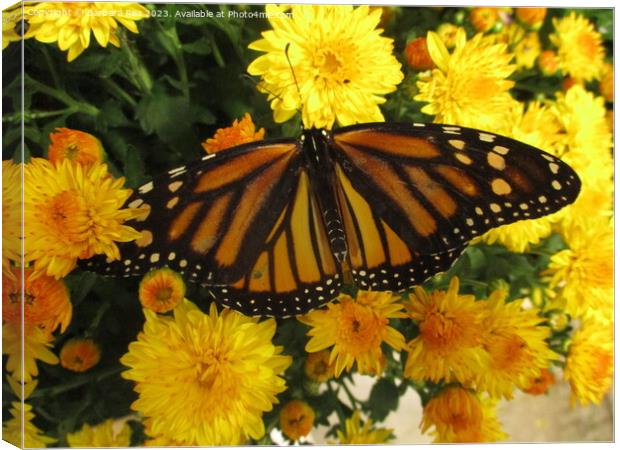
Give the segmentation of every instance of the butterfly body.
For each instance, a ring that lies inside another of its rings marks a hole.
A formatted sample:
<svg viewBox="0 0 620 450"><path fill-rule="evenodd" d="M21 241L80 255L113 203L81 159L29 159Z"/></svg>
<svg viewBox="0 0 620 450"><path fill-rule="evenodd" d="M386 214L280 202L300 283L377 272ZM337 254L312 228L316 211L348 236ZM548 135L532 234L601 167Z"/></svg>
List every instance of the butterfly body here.
<svg viewBox="0 0 620 450"><path fill-rule="evenodd" d="M311 129L303 132L299 142L304 154L312 192L317 200L332 252L339 263L345 263L348 251L341 210L338 204L337 193L334 188L337 184L334 162L335 158L329 149L333 148L330 142L331 137L325 130Z"/></svg>
<svg viewBox="0 0 620 450"><path fill-rule="evenodd" d="M188 280L204 284L219 303L251 315L288 316L302 314L337 297L346 275L363 289L399 291L421 283L434 274L448 269L472 239L497 226L549 214L576 200L581 184L574 170L557 158L523 143L491 133L450 125L377 123L348 126L332 132L317 129L305 130L300 138L258 141L209 155L194 164L174 169L139 188L127 202L130 207L150 206L150 213L143 221L131 225L144 235L135 242L121 246L121 261L89 260L84 267L109 275L136 276L163 265L184 273Z"/></svg>

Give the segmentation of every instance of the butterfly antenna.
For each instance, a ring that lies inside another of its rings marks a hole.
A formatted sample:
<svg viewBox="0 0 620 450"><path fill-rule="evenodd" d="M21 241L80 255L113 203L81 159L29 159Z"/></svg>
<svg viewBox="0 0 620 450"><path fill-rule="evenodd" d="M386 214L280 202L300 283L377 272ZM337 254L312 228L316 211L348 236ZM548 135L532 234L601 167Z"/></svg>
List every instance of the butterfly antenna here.
<svg viewBox="0 0 620 450"><path fill-rule="evenodd" d="M285 47L285 55L290 68L295 84L297 91L299 96L300 104L302 103L302 98L300 89L298 81L296 77L294 69L289 56L290 43L287 43Z"/></svg>
<svg viewBox="0 0 620 450"><path fill-rule="evenodd" d="M248 74L241 74L240 77L245 80L247 80L253 83L257 88L257 89L261 89L263 90L274 97L277 98L282 101L282 97L281 96L266 88L261 81L256 81L253 77Z"/></svg>

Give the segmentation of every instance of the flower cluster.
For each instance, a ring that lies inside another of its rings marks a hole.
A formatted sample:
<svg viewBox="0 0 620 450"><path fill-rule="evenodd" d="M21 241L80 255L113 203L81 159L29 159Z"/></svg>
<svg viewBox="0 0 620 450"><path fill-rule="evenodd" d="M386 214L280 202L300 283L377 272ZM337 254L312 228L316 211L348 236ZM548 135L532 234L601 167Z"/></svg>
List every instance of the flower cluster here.
<svg viewBox="0 0 620 450"><path fill-rule="evenodd" d="M3 353L8 355L5 368L9 375L9 383L16 395L24 401L37 386L39 371L38 364L60 365L68 371L84 372L96 365L100 358L100 348L92 339L76 337L65 342L58 357L54 351L55 332L64 333L72 320L73 308L69 291L64 279L75 267L78 259L85 259L97 254L104 254L112 258L120 258L116 243L134 239L139 235L123 222L139 216L142 212L122 207L131 190L123 188L124 179L112 177L103 161L104 152L99 140L90 134L66 128L60 128L50 135L49 159L34 157L24 164L16 164L9 160L3 161L3 219L6 225L3 232L3 272L2 276L3 330ZM44 444L54 441L45 436L39 436L34 424L32 434L25 437ZM23 403L28 421L35 416L30 405ZM22 222L21 175L24 179L23 196L23 227Z"/></svg>

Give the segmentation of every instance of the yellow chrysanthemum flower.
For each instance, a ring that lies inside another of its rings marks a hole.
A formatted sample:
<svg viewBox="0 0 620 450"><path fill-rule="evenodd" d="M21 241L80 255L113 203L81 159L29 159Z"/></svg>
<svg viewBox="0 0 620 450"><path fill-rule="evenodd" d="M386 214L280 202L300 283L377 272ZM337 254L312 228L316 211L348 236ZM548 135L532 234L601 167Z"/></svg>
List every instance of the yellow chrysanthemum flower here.
<svg viewBox="0 0 620 450"><path fill-rule="evenodd" d="M35 415L32 411L32 406L26 403L12 401L10 411L12 418L3 422L2 429L2 439L20 448L42 448L57 441L56 439L46 436L42 430L32 423ZM22 412L24 420L22 424Z"/></svg>
<svg viewBox="0 0 620 450"><path fill-rule="evenodd" d="M249 65L248 73L262 77L263 81L258 88L268 93L276 122L284 122L300 110L305 127L331 128L336 121L339 125L349 125L358 122L375 122L384 120L378 105L385 102L384 95L394 91L403 78L401 66L393 55L393 40L380 35L383 30L376 28L381 18L381 10L370 11L367 6L293 5L291 9L292 17L279 15L279 8L268 4L265 11L273 16L269 20L273 29L262 33L263 38L250 44L249 49L265 52Z"/></svg>
<svg viewBox="0 0 620 450"><path fill-rule="evenodd" d="M13 276L2 276L2 314L3 322L18 326L22 320L26 326L39 326L51 334L58 326L63 333L71 321L72 315L72 306L69 296L69 292L64 282L48 276L43 275L35 278L31 268L23 269L25 283L22 280L22 270L13 268Z"/></svg>
<svg viewBox="0 0 620 450"><path fill-rule="evenodd" d="M442 23L437 29L437 34L447 49L452 49L456 45L457 37L461 28L453 24L449 23Z"/></svg>
<svg viewBox="0 0 620 450"><path fill-rule="evenodd" d="M259 439L265 434L262 413L270 410L277 401L276 395L286 389L285 380L280 376L292 361L290 357L281 355L282 347L274 346L271 341L276 331L276 322L272 319L261 322L227 308L219 314L215 305L211 305L209 314L202 313L192 302L185 300L174 309L174 316L161 316L145 308L146 323L137 340L129 345L129 351L121 359L121 363L131 368L123 373L123 377L136 382L135 389L140 396L131 407L150 419L150 436L193 445L235 445L245 442L248 438Z"/></svg>
<svg viewBox="0 0 620 450"><path fill-rule="evenodd" d="M153 447L188 447L193 445L188 442L175 441L164 435L157 435L152 429L153 420L148 418L143 420L144 431L146 436L148 437L143 444L144 446Z"/></svg>
<svg viewBox="0 0 620 450"><path fill-rule="evenodd" d="M103 422L93 426L85 423L80 430L66 435L66 440L70 447L88 448L91 447L129 447L132 431L128 424L127 418L121 419L108 419Z"/></svg>
<svg viewBox="0 0 620 450"><path fill-rule="evenodd" d="M239 145L264 139L265 133L264 128L260 128L257 132L255 126L249 113L245 113L244 117L240 120L236 119L230 127L217 129L215 136L206 140L201 144L207 153L213 153Z"/></svg>
<svg viewBox="0 0 620 450"><path fill-rule="evenodd" d="M603 68L601 79L599 85L599 92L604 99L608 102L614 102L614 68L612 64L605 62Z"/></svg>
<svg viewBox="0 0 620 450"><path fill-rule="evenodd" d="M447 123L489 130L501 133L507 129L511 111L516 101L512 97L509 91L515 83L507 79L517 67L509 62L514 56L506 51L506 44L497 44L492 36L477 35L467 42L464 29L458 29L455 48L451 55L437 33L428 32L427 41L430 54L437 68L426 74L421 74L417 83L420 93L415 96L415 100L430 103L422 108L423 113L435 116L434 121L440 123Z"/></svg>
<svg viewBox="0 0 620 450"><path fill-rule="evenodd" d="M124 203L131 193L130 189L123 189L124 178L115 179L108 173L106 164L94 164L87 167L65 160L55 166L45 159L34 158L26 165L25 174L24 198L25 236L24 242L27 261L34 261L35 275L45 274L59 278L68 274L75 266L78 258L87 259L96 254L104 254L111 259L120 259L120 254L116 242L126 242L138 238L140 234L122 222L142 216L144 210L128 208L121 209Z"/></svg>
<svg viewBox="0 0 620 450"><path fill-rule="evenodd" d="M550 349L546 341L551 333L551 329L541 324L546 320L538 315L539 309L534 307L526 310L522 307L523 301L517 300L505 303L506 294L504 290L498 289L491 294L484 304L488 311L488 315L482 326L484 333L484 341L483 346L490 356L486 367L472 380L478 391L485 391L495 398L511 398L514 387L523 388L527 387L531 378L539 375L541 369L549 366L552 360L556 360L560 357Z"/></svg>
<svg viewBox="0 0 620 450"><path fill-rule="evenodd" d="M603 97L596 97L581 86L577 85L570 88L565 94L559 93L554 107L554 111L565 132L565 152L559 156L577 172L582 182L581 191L575 203L563 209L560 213L563 218L561 230L565 237L568 230L575 228L571 225L578 225L592 218L599 217L609 218L612 214L613 182L612 134L606 119L606 111Z"/></svg>
<svg viewBox="0 0 620 450"><path fill-rule="evenodd" d="M150 17L149 11L143 6L137 3L91 2L42 2L29 7L25 15L29 26L24 38L34 38L40 42L49 43L57 42L60 50L67 51L67 61L71 62L81 54L89 46L92 32L98 44L103 47L107 47L108 43L120 48L120 42L117 32L119 23L133 33L138 33L136 21Z"/></svg>
<svg viewBox="0 0 620 450"><path fill-rule="evenodd" d="M535 245L550 235L553 229L553 215L531 220L524 220L501 226L492 229L473 242L484 242L488 244L499 244L505 247L512 252L520 253L527 252L531 245Z"/></svg>
<svg viewBox="0 0 620 450"><path fill-rule="evenodd" d="M307 403L300 400L291 400L282 407L279 416L279 420L280 428L285 436L291 440L295 441L309 434L314 424L315 412Z"/></svg>
<svg viewBox="0 0 620 450"><path fill-rule="evenodd" d="M580 80L590 81L594 79L599 79L602 71L605 54L601 34L596 31L592 23L583 16L571 11L571 14L560 19L554 17L553 24L556 31L548 37L558 50L559 65L562 73Z"/></svg>
<svg viewBox="0 0 620 450"><path fill-rule="evenodd" d="M58 364L59 361L57 357L50 349L52 348L54 339L52 335L43 329L37 326L33 326L25 327L24 339L22 347L22 338L21 325L18 324L4 323L2 327L3 338L2 353L8 355L6 366L6 371L14 378L19 381L22 381L22 364L23 366L23 381L27 383L38 375L37 360L53 365Z"/></svg>
<svg viewBox="0 0 620 450"><path fill-rule="evenodd" d="M366 422L362 422L360 410L355 410L350 418L345 420L345 431L337 430L337 436L340 444L344 445L349 444L381 444L386 443L390 440L393 433L393 429L379 428L373 427L373 422L369 418Z"/></svg>
<svg viewBox="0 0 620 450"><path fill-rule="evenodd" d="M541 45L538 33L536 32L528 32L514 47L515 61L518 67L521 68L529 69L533 68L541 51Z"/></svg>
<svg viewBox="0 0 620 450"><path fill-rule="evenodd" d="M443 389L437 396L432 398L424 407L422 421L420 426L423 433L433 428L432 433L435 437L434 443L458 443L493 442L506 439L507 435L501 430L501 425L496 416L496 401L489 398L482 399L470 391L458 386L452 386Z"/></svg>
<svg viewBox="0 0 620 450"><path fill-rule="evenodd" d="M580 85L574 85L566 93L558 92L556 102L553 109L566 134L566 139L565 143L568 151L580 150L587 155L583 159L596 160L609 156L612 145L611 134L606 122L606 111L604 99L596 96Z"/></svg>
<svg viewBox="0 0 620 450"><path fill-rule="evenodd" d="M2 265L4 275L13 276L12 263L21 264L22 224L22 176L23 164L16 164L11 160L2 160L2 167Z"/></svg>
<svg viewBox="0 0 620 450"><path fill-rule="evenodd" d="M579 317L598 312L611 311L613 307L614 289L614 236L612 224L606 219L591 220L584 226L573 226L571 230L566 233L568 248L557 253L552 256L547 269L543 273L548 279L550 286L559 291L559 301L568 314Z"/></svg>
<svg viewBox="0 0 620 450"><path fill-rule="evenodd" d="M183 300L186 291L186 287L182 277L180 274L166 267L158 269L152 270L143 277L140 283L138 292L140 301L143 307L159 313L167 312L173 309Z"/></svg>
<svg viewBox="0 0 620 450"><path fill-rule="evenodd" d="M51 142L48 148L48 158L54 165L65 159L70 160L82 165L89 165L102 162L104 159L104 150L100 141L94 136L88 133L76 130L65 128L57 128L48 136Z"/></svg>
<svg viewBox="0 0 620 450"><path fill-rule="evenodd" d="M583 406L591 403L599 404L605 395L611 388L613 381L613 368L614 364L613 347L614 343L613 334L613 324L589 320L585 322L572 338L569 348L564 371L564 378L570 383L572 394L571 402L573 406L577 401Z"/></svg>
<svg viewBox="0 0 620 450"><path fill-rule="evenodd" d="M404 337L394 328L389 326L389 319L403 317L402 306L398 303L398 298L387 292L359 291L355 300L347 295L341 295L338 300L328 304L326 309L314 310L298 319L312 328L307 333L311 338L304 349L308 352L317 352L332 347L329 363L335 363L335 376L339 376L344 370L350 371L355 363L360 373L379 374L382 370L382 344L385 343L397 350L401 350L405 346Z"/></svg>
<svg viewBox="0 0 620 450"><path fill-rule="evenodd" d="M18 7L8 8L2 11L2 48L3 50L12 42L21 40L21 35L16 30L17 24L21 22L23 16L22 14L21 3L16 6Z"/></svg>
<svg viewBox="0 0 620 450"><path fill-rule="evenodd" d="M414 294L410 295L410 304L406 305L408 316L419 324L419 335L408 343L408 356L404 371L405 376L419 382L429 380L433 382L446 381L463 381L476 375L485 365L488 356L482 348L482 325L485 314L483 302L477 302L473 295L458 295L459 285L458 277L453 277L447 291L434 291L428 294L420 287L415 288Z"/></svg>
<svg viewBox="0 0 620 450"><path fill-rule="evenodd" d="M84 372L95 366L100 361L101 351L98 344L89 338L72 338L65 342L59 354L61 367L76 372Z"/></svg>

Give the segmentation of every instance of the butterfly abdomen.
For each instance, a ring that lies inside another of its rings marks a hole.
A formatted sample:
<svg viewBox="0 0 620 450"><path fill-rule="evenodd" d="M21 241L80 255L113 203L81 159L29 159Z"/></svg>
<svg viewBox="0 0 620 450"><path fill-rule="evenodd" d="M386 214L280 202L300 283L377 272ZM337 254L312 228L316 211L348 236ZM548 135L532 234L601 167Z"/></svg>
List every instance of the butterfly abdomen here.
<svg viewBox="0 0 620 450"><path fill-rule="evenodd" d="M343 263L347 259L348 250L342 217L334 188L336 184L336 177L332 159L329 153L329 135L323 130L313 130L304 131L301 141L306 160L307 169L311 176L312 189L318 202L332 253L339 263Z"/></svg>

